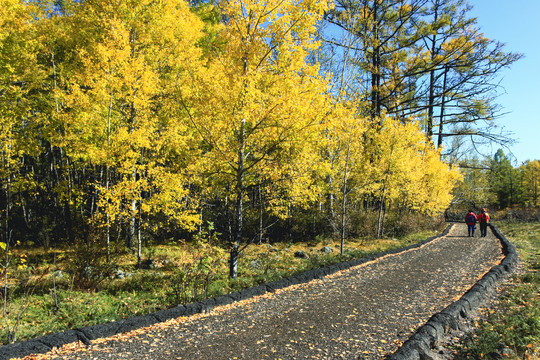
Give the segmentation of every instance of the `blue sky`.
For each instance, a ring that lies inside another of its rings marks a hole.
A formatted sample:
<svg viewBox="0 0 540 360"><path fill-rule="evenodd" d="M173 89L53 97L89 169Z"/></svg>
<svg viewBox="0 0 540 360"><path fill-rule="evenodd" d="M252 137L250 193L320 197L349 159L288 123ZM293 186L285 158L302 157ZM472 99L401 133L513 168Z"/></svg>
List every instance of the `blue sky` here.
<svg viewBox="0 0 540 360"><path fill-rule="evenodd" d="M540 160L540 0L468 0L474 7L470 15L477 18L477 25L488 38L496 40L506 44L505 49L509 51L523 53L524 57L502 73L502 85L507 91L496 101L503 106L506 114L498 120L499 124L512 133L517 142L510 149L516 159L518 165L526 160ZM492 153L496 151L499 147L493 146Z"/></svg>

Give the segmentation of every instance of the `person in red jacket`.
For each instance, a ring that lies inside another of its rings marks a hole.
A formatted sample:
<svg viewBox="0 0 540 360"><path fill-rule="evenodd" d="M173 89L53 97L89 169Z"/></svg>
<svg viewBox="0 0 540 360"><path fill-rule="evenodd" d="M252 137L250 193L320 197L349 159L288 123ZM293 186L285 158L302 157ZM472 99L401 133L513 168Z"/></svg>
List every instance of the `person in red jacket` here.
<svg viewBox="0 0 540 360"><path fill-rule="evenodd" d="M487 225L489 222L490 217L485 208L482 208L480 212L477 217L480 225L481 237L486 237L487 235Z"/></svg>
<svg viewBox="0 0 540 360"><path fill-rule="evenodd" d="M471 210L469 210L469 211L465 217L465 221L468 227L468 236L471 237L471 236L474 237L475 225L477 221L477 217L475 213Z"/></svg>

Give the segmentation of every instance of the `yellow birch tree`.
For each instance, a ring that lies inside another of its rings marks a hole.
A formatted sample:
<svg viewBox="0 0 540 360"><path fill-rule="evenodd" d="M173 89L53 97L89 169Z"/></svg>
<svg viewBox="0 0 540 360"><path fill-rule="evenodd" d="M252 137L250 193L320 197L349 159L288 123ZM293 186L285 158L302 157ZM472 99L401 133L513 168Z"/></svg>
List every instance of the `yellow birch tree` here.
<svg viewBox="0 0 540 360"><path fill-rule="evenodd" d="M33 99L30 94L39 86L43 73L38 70L36 54L39 44L36 34L35 27L32 22L32 12L37 10L33 7L19 0L1 0L0 5L0 178L5 204L0 211L2 220L0 224L1 231L0 242L8 243L11 236L9 220L14 202L13 192L16 188L20 192L35 186L31 175L26 176L21 170L24 155L36 156L39 146L35 131L38 125L38 118L32 111L34 106Z"/></svg>
<svg viewBox="0 0 540 360"><path fill-rule="evenodd" d="M58 91L62 106L57 118L58 124L62 129L56 144L67 149L69 155L86 163L104 167L106 179L97 185L100 206L108 233L110 222L129 219L129 237L131 245L137 240L139 262L141 259L141 228L144 224L144 216L160 212L183 227L192 229L197 220L194 209L197 202L185 200L190 196L188 189L190 156L190 134L171 96L173 90L186 88L185 77L191 66L196 66L201 54L196 45L201 36L202 22L191 12L187 3L181 0L153 1L89 1L72 4L72 13L62 17L68 29L66 44L70 58L65 61L60 70L60 83ZM114 172L114 183L110 176Z"/></svg>
<svg viewBox="0 0 540 360"><path fill-rule="evenodd" d="M318 74L318 67L307 62L308 53L319 45L314 39L316 24L328 7L325 1L313 0L305 1L287 0L243 1L232 0L219 2L219 8L225 20L220 33L223 44L211 53L206 72L194 73L193 88L179 91L179 96L193 127L197 130L204 154L202 161L207 167L208 179L207 188L220 193L222 197L234 203L234 211L230 276L237 277L236 257L240 243L243 239L244 204L247 191L254 186L272 187L275 192L279 186L281 198L268 203L268 209L283 213L283 200L296 198L300 190L305 191L305 182L308 178L302 165L308 164L312 155L309 150L317 132L317 128L324 118L327 101L326 93L326 83Z"/></svg>
<svg viewBox="0 0 540 360"><path fill-rule="evenodd" d="M373 180L368 176L370 164L364 148L364 135L367 129L368 120L355 116L356 108L337 102L334 107L325 126L321 132L321 140L318 142L322 165L318 173L325 188L321 193L328 197L329 219L334 231L339 234L341 241L341 253L343 254L348 218L348 205L359 198L368 191Z"/></svg>
<svg viewBox="0 0 540 360"><path fill-rule="evenodd" d="M451 192L462 175L440 159L440 154L426 139L418 125L412 122L406 123L388 117L384 119L382 129L373 131L373 144L369 150L375 158L377 166L373 168L372 176L378 180L378 186L375 192L379 198L379 214L377 236L382 236L384 224L384 213L387 202L397 202L410 209L425 213L439 213L448 207L452 198Z"/></svg>

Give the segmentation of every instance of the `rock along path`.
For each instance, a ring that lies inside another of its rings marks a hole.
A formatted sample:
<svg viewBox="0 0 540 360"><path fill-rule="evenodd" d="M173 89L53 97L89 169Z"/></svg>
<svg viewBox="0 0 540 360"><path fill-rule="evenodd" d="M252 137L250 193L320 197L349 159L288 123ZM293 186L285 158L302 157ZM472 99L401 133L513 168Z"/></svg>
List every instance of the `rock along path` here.
<svg viewBox="0 0 540 360"><path fill-rule="evenodd" d="M92 341L92 345L72 344L46 354L29 357L25 359L150 359L154 360L187 359L207 360L238 359L380 359L396 350L420 326L432 316L459 298L491 268L500 262L503 256L499 240L489 231L486 238L468 238L465 224L454 224L448 234L418 248L381 258L309 283L293 286L247 300L216 308L209 313L180 318L129 333Z"/></svg>

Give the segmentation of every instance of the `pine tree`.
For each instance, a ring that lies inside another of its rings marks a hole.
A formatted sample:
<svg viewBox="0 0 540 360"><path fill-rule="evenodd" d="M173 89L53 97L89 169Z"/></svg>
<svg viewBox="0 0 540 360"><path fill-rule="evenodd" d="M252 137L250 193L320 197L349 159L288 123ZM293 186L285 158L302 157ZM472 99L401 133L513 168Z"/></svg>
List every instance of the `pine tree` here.
<svg viewBox="0 0 540 360"><path fill-rule="evenodd" d="M506 208L521 202L522 192L522 186L521 175L519 171L513 167L510 160L500 148L494 156L491 162L491 174L490 178L491 190L497 197L497 204L499 208Z"/></svg>

